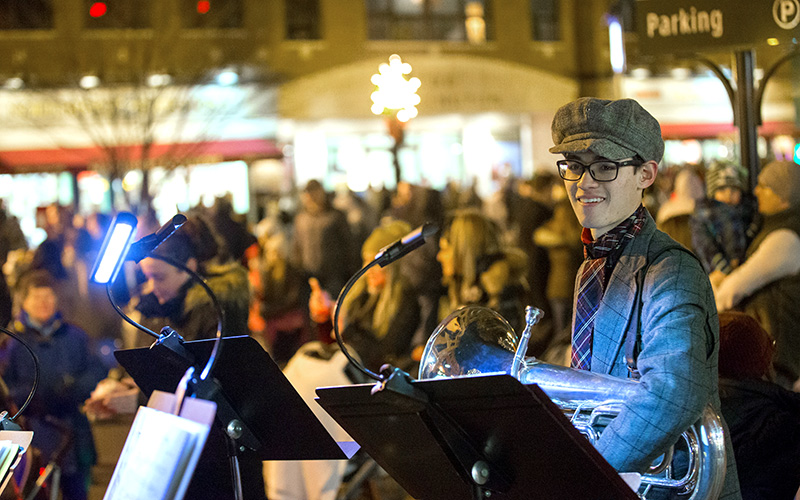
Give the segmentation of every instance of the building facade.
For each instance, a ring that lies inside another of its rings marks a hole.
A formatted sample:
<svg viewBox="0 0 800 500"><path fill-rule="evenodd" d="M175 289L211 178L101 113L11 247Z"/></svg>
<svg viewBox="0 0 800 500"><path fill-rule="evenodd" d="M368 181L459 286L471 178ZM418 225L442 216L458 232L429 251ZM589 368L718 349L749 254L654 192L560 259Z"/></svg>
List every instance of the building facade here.
<svg viewBox="0 0 800 500"><path fill-rule="evenodd" d="M177 167L191 170L194 165L242 162L249 168L250 192L282 191L316 177L332 188L345 183L359 192L371 185L395 186L393 163L395 153L404 179L441 188L450 180L476 185L480 193L489 194L507 175L527 176L552 167L549 124L557 107L579 96L636 97L662 121L668 144L668 162L701 162L715 155L736 156L732 111L723 85L698 58L655 58L638 55L634 0L139 0L125 3L101 0L19 0L5 2L0 20L0 128L0 167L7 173L97 171L105 179L127 179L128 187L140 178L126 172L163 168L162 179ZM385 118L371 113L372 76L391 54L399 54L420 81L418 115L404 126L402 147L396 150ZM781 150L797 144L797 63L791 60L772 76L764 94L763 155L772 155L776 136ZM786 46L772 47L765 42L756 47L761 75L787 52ZM730 75L730 53L718 52L702 55ZM178 206L198 200L197 188L194 195L183 194Z"/></svg>

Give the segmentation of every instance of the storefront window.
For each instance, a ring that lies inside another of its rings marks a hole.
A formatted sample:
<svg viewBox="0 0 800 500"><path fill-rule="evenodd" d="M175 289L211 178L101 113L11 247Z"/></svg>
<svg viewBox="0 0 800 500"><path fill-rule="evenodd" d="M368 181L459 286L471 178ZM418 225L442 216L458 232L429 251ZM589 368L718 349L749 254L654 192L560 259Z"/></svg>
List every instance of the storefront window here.
<svg viewBox="0 0 800 500"><path fill-rule="evenodd" d="M303 186L311 179L320 180L330 191L344 184L354 192L365 192L370 186L394 189L396 185L394 166L393 139L386 133L359 133L328 135L316 131L298 133L295 140L297 153L294 157L295 178L298 186ZM456 132L422 132L406 131L403 145L397 153L403 180L416 184L422 184L437 189L443 189L448 181L454 179L462 181L468 177L464 168L460 133Z"/></svg>
<svg viewBox="0 0 800 500"><path fill-rule="evenodd" d="M559 16L559 4L558 0L531 0L531 6L532 26L533 30L532 37L534 41L559 41L561 38Z"/></svg>
<svg viewBox="0 0 800 500"><path fill-rule="evenodd" d="M54 204L67 205L72 204L71 187L72 181L71 174L38 173L34 174L0 174L0 198L6 211L17 219L30 247L38 246L46 237L45 231L37 222L37 208Z"/></svg>
<svg viewBox="0 0 800 500"><path fill-rule="evenodd" d="M467 31L468 7L471 14L477 11L469 4L478 4L482 7L487 40L492 38L491 10L488 0L479 1L469 0L366 0L368 19L368 35L370 40L437 40L468 41Z"/></svg>
<svg viewBox="0 0 800 500"><path fill-rule="evenodd" d="M619 20L624 32L628 33L632 33L636 31L636 25L635 6L636 0L618 0L609 7L609 14Z"/></svg>
<svg viewBox="0 0 800 500"><path fill-rule="evenodd" d="M197 165L189 167L180 167L168 170L161 168L153 168L150 172L150 192L159 222L167 220L178 212L184 212L198 206L211 207L218 197L231 196L234 211L238 213L248 213L250 206L248 172L247 163L240 161L213 164Z"/></svg>
<svg viewBox="0 0 800 500"><path fill-rule="evenodd" d="M223 29L234 28L240 28L243 24L243 0L182 0L182 6L181 19L184 27L189 28ZM135 4L139 2L131 2Z"/></svg>
<svg viewBox="0 0 800 500"><path fill-rule="evenodd" d="M84 25L86 29L141 29L151 27L150 12L150 0L137 0L133 2L129 2L94 0L83 0L83 11Z"/></svg>
<svg viewBox="0 0 800 500"><path fill-rule="evenodd" d="M53 13L52 0L6 0L0 3L0 30L38 30L53 29L54 25L53 20Z"/></svg>
<svg viewBox="0 0 800 500"><path fill-rule="evenodd" d="M290 40L313 40L320 39L320 27L319 0L293 0L286 3L286 38Z"/></svg>

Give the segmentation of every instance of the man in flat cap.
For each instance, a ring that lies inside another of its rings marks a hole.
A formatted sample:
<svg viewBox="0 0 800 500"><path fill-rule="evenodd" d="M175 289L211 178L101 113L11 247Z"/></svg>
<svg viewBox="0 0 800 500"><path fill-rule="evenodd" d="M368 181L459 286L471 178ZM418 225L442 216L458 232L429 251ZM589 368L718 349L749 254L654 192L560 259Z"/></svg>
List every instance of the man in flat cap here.
<svg viewBox="0 0 800 500"><path fill-rule="evenodd" d="M632 99L609 100L582 98L565 105L556 112L552 125L553 146L549 152L562 154L565 158L556 162L575 213L584 228L582 236L586 258L576 278L572 341L572 367L599 373L640 380L634 396L625 401L618 416L612 420L595 445L598 450L613 467L620 472L646 472L649 466L679 440L681 433L698 421L709 404L719 413L718 374L718 320L711 286L700 261L659 229L642 203L642 191L654 183L664 148L659 122ZM730 438L726 435L727 466L716 472L725 476L721 491L711 492L708 498L741 499ZM677 498L678 490L660 488L648 493L647 498Z"/></svg>

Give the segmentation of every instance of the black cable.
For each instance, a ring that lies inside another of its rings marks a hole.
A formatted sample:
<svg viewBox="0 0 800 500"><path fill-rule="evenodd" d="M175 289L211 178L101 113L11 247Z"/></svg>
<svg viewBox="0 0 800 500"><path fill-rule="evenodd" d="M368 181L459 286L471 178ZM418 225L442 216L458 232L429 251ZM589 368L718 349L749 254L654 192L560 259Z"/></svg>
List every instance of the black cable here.
<svg viewBox="0 0 800 500"><path fill-rule="evenodd" d="M375 259L365 266L349 279L345 286L341 291L337 299L333 322L333 328L336 340L342 352L351 364L367 376L379 382L385 378L369 370L351 356L344 343L339 328L339 315L343 305L344 298L358 279L366 273L370 268L379 263L379 260Z"/></svg>
<svg viewBox="0 0 800 500"><path fill-rule="evenodd" d="M160 338L159 334L151 330L140 324L131 318L119 307L114 298L111 289L112 283L108 282L106 285L106 289L108 297L112 305L118 314L127 322L136 328L141 330L150 335L156 338Z"/></svg>
<svg viewBox="0 0 800 500"><path fill-rule="evenodd" d="M10 336L21 343L28 351L33 359L34 363L34 380L28 396L26 400L13 417L8 420L14 421L30 403L39 385L40 371L40 366L38 358L30 346L17 335L3 327L0 327L0 331Z"/></svg>

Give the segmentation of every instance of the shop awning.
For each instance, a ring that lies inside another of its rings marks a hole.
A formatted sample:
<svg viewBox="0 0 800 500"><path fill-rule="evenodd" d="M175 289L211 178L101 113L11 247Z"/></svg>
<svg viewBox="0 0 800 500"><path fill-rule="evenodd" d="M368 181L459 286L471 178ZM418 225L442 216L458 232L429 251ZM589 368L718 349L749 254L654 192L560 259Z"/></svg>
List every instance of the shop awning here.
<svg viewBox="0 0 800 500"><path fill-rule="evenodd" d="M25 150L0 150L0 173L16 173L90 169L109 162L109 157L112 153L123 162L135 162L141 160L144 153L141 145L115 146L113 151L96 147ZM177 161L184 163L204 163L224 161L272 158L282 158L282 152L279 146L269 139L246 139L189 143L153 144L145 155L152 160L151 164L158 164L159 159Z"/></svg>
<svg viewBox="0 0 800 500"><path fill-rule="evenodd" d="M705 139L714 138L725 135L732 135L737 133L737 128L731 123L661 123L662 134L665 139ZM770 122L765 122L759 129L759 135L770 137L778 135L785 135L796 136L800 135L800 127L797 127L793 122L774 121Z"/></svg>

